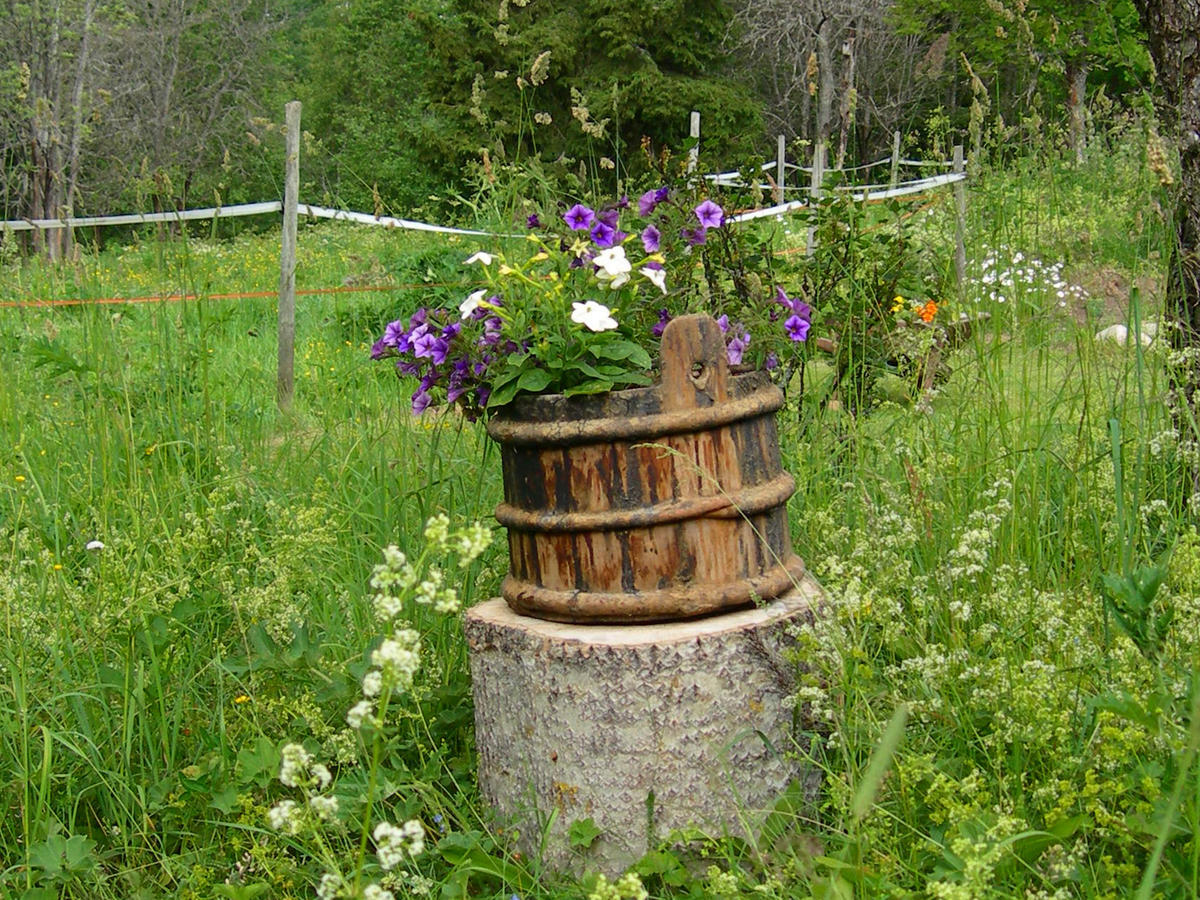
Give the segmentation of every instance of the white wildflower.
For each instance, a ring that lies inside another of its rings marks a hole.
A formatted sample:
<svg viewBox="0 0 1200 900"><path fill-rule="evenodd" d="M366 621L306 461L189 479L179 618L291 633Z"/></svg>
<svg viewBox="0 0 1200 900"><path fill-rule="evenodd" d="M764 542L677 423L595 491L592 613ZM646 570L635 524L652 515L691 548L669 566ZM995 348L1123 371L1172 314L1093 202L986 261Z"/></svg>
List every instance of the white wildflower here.
<svg viewBox="0 0 1200 900"><path fill-rule="evenodd" d="M380 671L376 669L369 672L364 676L362 683L362 692L364 696L368 698L378 696L382 689L382 675Z"/></svg>
<svg viewBox="0 0 1200 900"><path fill-rule="evenodd" d="M350 728L355 729L361 729L364 725L373 720L374 710L374 704L369 700L364 699L351 707L346 716L346 721Z"/></svg>
<svg viewBox="0 0 1200 900"><path fill-rule="evenodd" d="M321 876L316 892L318 900L335 900L341 890L344 886L344 881L341 876L334 873L326 873Z"/></svg>
<svg viewBox="0 0 1200 900"><path fill-rule="evenodd" d="M307 782L308 776L308 767L312 761L312 756L301 745L292 743L284 746L281 752L281 768L279 779L287 787L298 787Z"/></svg>
<svg viewBox="0 0 1200 900"><path fill-rule="evenodd" d="M339 807L339 803L337 798L333 796L319 795L310 798L309 805L315 814L323 821L331 821L335 816Z"/></svg>
<svg viewBox="0 0 1200 900"><path fill-rule="evenodd" d="M301 811L293 800L282 800L268 811L268 822L274 830L295 834L299 832L302 820Z"/></svg>
<svg viewBox="0 0 1200 900"><path fill-rule="evenodd" d="M431 517L427 522L424 533L425 539L438 550L444 550L449 536L450 519L445 513L440 513Z"/></svg>
<svg viewBox="0 0 1200 900"><path fill-rule="evenodd" d="M417 820L409 820L400 827L387 822L380 822L373 831L373 836L376 846L376 853L381 866L385 871L389 871L401 862L406 856L415 857L424 851L424 829Z"/></svg>

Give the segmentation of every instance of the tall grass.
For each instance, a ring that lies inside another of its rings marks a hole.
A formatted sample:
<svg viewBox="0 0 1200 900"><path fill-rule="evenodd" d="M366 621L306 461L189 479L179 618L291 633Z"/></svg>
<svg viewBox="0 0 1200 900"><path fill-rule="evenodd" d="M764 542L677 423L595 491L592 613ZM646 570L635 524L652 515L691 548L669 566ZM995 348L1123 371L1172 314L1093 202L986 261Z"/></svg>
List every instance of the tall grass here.
<svg viewBox="0 0 1200 900"><path fill-rule="evenodd" d="M813 385L781 421L785 463L800 485L791 507L795 544L831 595L827 613L796 639L800 703L819 734L811 764L827 772L820 810L780 805L759 846L714 844L705 872L694 874L660 853L639 868L655 896L763 893L768 896L1123 896L1142 879L1169 897L1197 894L1196 618L1200 613L1200 538L1185 476L1196 446L1174 434L1162 349L1096 343L1098 325L1157 318L1156 260L1167 255L1159 191L1141 172L1137 141L1126 136L1078 170L1048 149L971 182L970 281L946 309L989 315L947 362L931 396L848 414ZM434 299L457 302L455 266L470 245L323 223L302 233L299 286L429 285L300 298L297 313L297 397L290 416L274 408L274 303L269 297L218 301L212 294L272 290L277 277L273 236L139 242L86 255L70 267L7 263L0 300L198 294L201 300L0 310L0 773L1 896L233 896L311 896L313 873L298 848L265 827L281 743L306 736L337 758L340 728L377 631L366 598L371 569L388 543L415 553L430 514L485 520L499 495L497 464L478 427L447 416L412 419L405 388L365 352L383 323ZM491 896L585 896L596 887L539 873L536 861L515 860L475 797L465 645L454 620L424 615L425 666L388 754L393 801L447 840L414 866L405 888ZM985 258L1016 255L1064 264L1068 280L1094 286L1101 270L1142 288L1061 303L1050 278L1029 277L998 303L983 283ZM1146 616L1174 609L1174 621L1139 645L1127 632L1138 614L1106 582L1151 570L1171 552L1163 585L1147 599ZM494 593L506 563L498 546L465 576L467 601ZM953 233L948 210L933 211L926 226L935 245Z"/></svg>

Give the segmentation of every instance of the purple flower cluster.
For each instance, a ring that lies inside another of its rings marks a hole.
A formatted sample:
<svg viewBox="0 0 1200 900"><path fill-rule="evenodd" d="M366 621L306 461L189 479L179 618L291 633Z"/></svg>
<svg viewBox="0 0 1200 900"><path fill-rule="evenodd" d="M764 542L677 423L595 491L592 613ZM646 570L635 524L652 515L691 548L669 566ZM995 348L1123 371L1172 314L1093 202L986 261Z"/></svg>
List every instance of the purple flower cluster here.
<svg viewBox="0 0 1200 900"><path fill-rule="evenodd" d="M562 217L572 231L588 231L593 242L599 248L608 248L621 243L628 235L618 229L620 203L615 207L599 211L595 211L581 204L577 203Z"/></svg>
<svg viewBox="0 0 1200 900"><path fill-rule="evenodd" d="M519 347L501 338L501 320L481 305L468 316L469 321L482 324L482 333L473 341L463 333L463 322L454 320L450 310L420 308L406 322L397 319L386 326L383 336L371 348L372 359L395 358L398 373L419 378L419 384L411 399L413 413L420 414L431 404L433 388L445 389L448 402L461 405L469 418L475 419L486 405L490 393L488 370L497 353L518 351ZM486 302L497 307L501 300L493 296Z"/></svg>
<svg viewBox="0 0 1200 900"><path fill-rule="evenodd" d="M473 419L486 410L493 380L512 388L514 367L540 366L558 377L546 390L567 390L596 377L594 361L562 377L550 354L561 351L563 339L532 338L542 325L540 318L557 303L576 309L603 309L606 326L598 328L572 313L564 334L575 335L572 323L584 324L581 334L565 340L587 342L595 333L624 329L611 340L626 340L633 330L643 346L660 337L673 314L696 307L697 297L708 297L735 314L735 322L723 314L719 319L730 366L760 363L770 370L781 364L774 350L807 339L813 310L777 287L772 302L758 296L729 299L726 284L709 281L711 292L695 292L695 277L710 278L712 247L693 255L691 248L705 244L711 230L726 227L725 210L711 199L685 201L668 186L646 191L633 203L626 197L595 209L578 202L553 217L530 213L524 224L537 231L561 221L558 232L537 237L538 250L527 259L506 261L503 254L479 251L464 262L469 266L480 264L489 287L474 291L455 309L420 309L407 320L390 322L370 353L374 359L394 358L398 373L419 379L411 400L414 413L421 413L442 394ZM567 289L543 294L540 280L556 281ZM731 238L715 250L735 253L738 245ZM766 322L781 323L787 340L771 325L767 332ZM515 361L528 353L533 359ZM715 262L718 279L722 263Z"/></svg>
<svg viewBox="0 0 1200 900"><path fill-rule="evenodd" d="M806 340L811 324L811 307L803 301L797 298L789 298L782 287L777 287L775 299L790 315L784 320L784 329L792 342L801 342Z"/></svg>

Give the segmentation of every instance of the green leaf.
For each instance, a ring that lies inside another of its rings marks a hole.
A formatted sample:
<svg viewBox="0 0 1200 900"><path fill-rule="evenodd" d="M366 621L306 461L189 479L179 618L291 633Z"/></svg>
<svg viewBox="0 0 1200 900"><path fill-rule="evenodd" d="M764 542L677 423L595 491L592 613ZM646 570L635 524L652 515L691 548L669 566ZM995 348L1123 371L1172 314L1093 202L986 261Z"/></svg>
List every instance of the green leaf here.
<svg viewBox="0 0 1200 900"><path fill-rule="evenodd" d="M613 381L601 378L599 379L593 379L568 388L563 391L564 396L568 396L591 395L608 392L613 388Z"/></svg>
<svg viewBox="0 0 1200 900"><path fill-rule="evenodd" d="M868 763L866 770L856 790L852 803L852 814L857 820L865 815L872 806L879 787L889 767L894 754L903 738L909 710L905 704L896 709Z"/></svg>
<svg viewBox="0 0 1200 900"><path fill-rule="evenodd" d="M74 871L83 871L91 868L95 861L92 856L92 851L96 846L96 842L90 838L82 835L73 835L66 842L64 850L64 856L67 869Z"/></svg>
<svg viewBox="0 0 1200 900"><path fill-rule="evenodd" d="M219 884L212 886L216 894L229 900L253 900L269 890L270 884L260 882L252 884Z"/></svg>
<svg viewBox="0 0 1200 900"><path fill-rule="evenodd" d="M518 391L536 394L545 390L552 383L553 375L545 369L531 369L522 373L517 383Z"/></svg>
<svg viewBox="0 0 1200 900"><path fill-rule="evenodd" d="M49 878L61 878L63 871L63 857L67 840L58 834L52 834L44 841L29 850L29 859L31 864L41 869Z"/></svg>
<svg viewBox="0 0 1200 900"><path fill-rule="evenodd" d="M574 822L568 827L568 838L571 847L588 849L602 833L601 829L597 826L592 818L588 817Z"/></svg>

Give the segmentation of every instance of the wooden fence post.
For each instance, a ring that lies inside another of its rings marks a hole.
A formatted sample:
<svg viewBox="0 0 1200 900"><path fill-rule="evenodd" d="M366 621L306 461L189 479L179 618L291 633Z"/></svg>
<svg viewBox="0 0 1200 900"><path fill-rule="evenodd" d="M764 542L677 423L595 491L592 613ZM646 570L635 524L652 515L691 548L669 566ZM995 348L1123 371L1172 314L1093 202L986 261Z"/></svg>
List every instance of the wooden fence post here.
<svg viewBox="0 0 1200 900"><path fill-rule="evenodd" d="M780 204L784 203L786 199L785 192L786 171L785 166L786 144L785 136L782 134L778 134L777 141L776 180L777 192L776 203Z"/></svg>
<svg viewBox="0 0 1200 900"><path fill-rule="evenodd" d="M816 223L815 219L818 202L820 198L824 174L826 147L824 141L818 141L813 147L812 170L812 177L810 187L810 209L812 216L810 225L808 229L806 251L809 256L813 255L817 244L816 235Z"/></svg>
<svg viewBox="0 0 1200 900"><path fill-rule="evenodd" d="M900 158L901 138L901 131L895 130L893 137L893 143L889 187L893 189L898 185L898 174Z"/></svg>
<svg viewBox="0 0 1200 900"><path fill-rule="evenodd" d="M690 118L689 137L695 142L689 150L687 168L687 173L690 175L694 174L698 161L698 145L700 134L700 111L691 111Z"/></svg>
<svg viewBox="0 0 1200 900"><path fill-rule="evenodd" d="M278 317L278 349L277 404L282 412L290 409L294 391L295 280L297 232L301 102L291 100L285 108L286 142L285 177Z"/></svg>
<svg viewBox="0 0 1200 900"><path fill-rule="evenodd" d="M956 182L954 186L956 211L956 244L955 267L957 281L960 288L964 281L966 264L965 247L966 213L966 185L964 179ZM957 174L964 174L963 148L962 144L956 144L953 149L953 172Z"/></svg>

